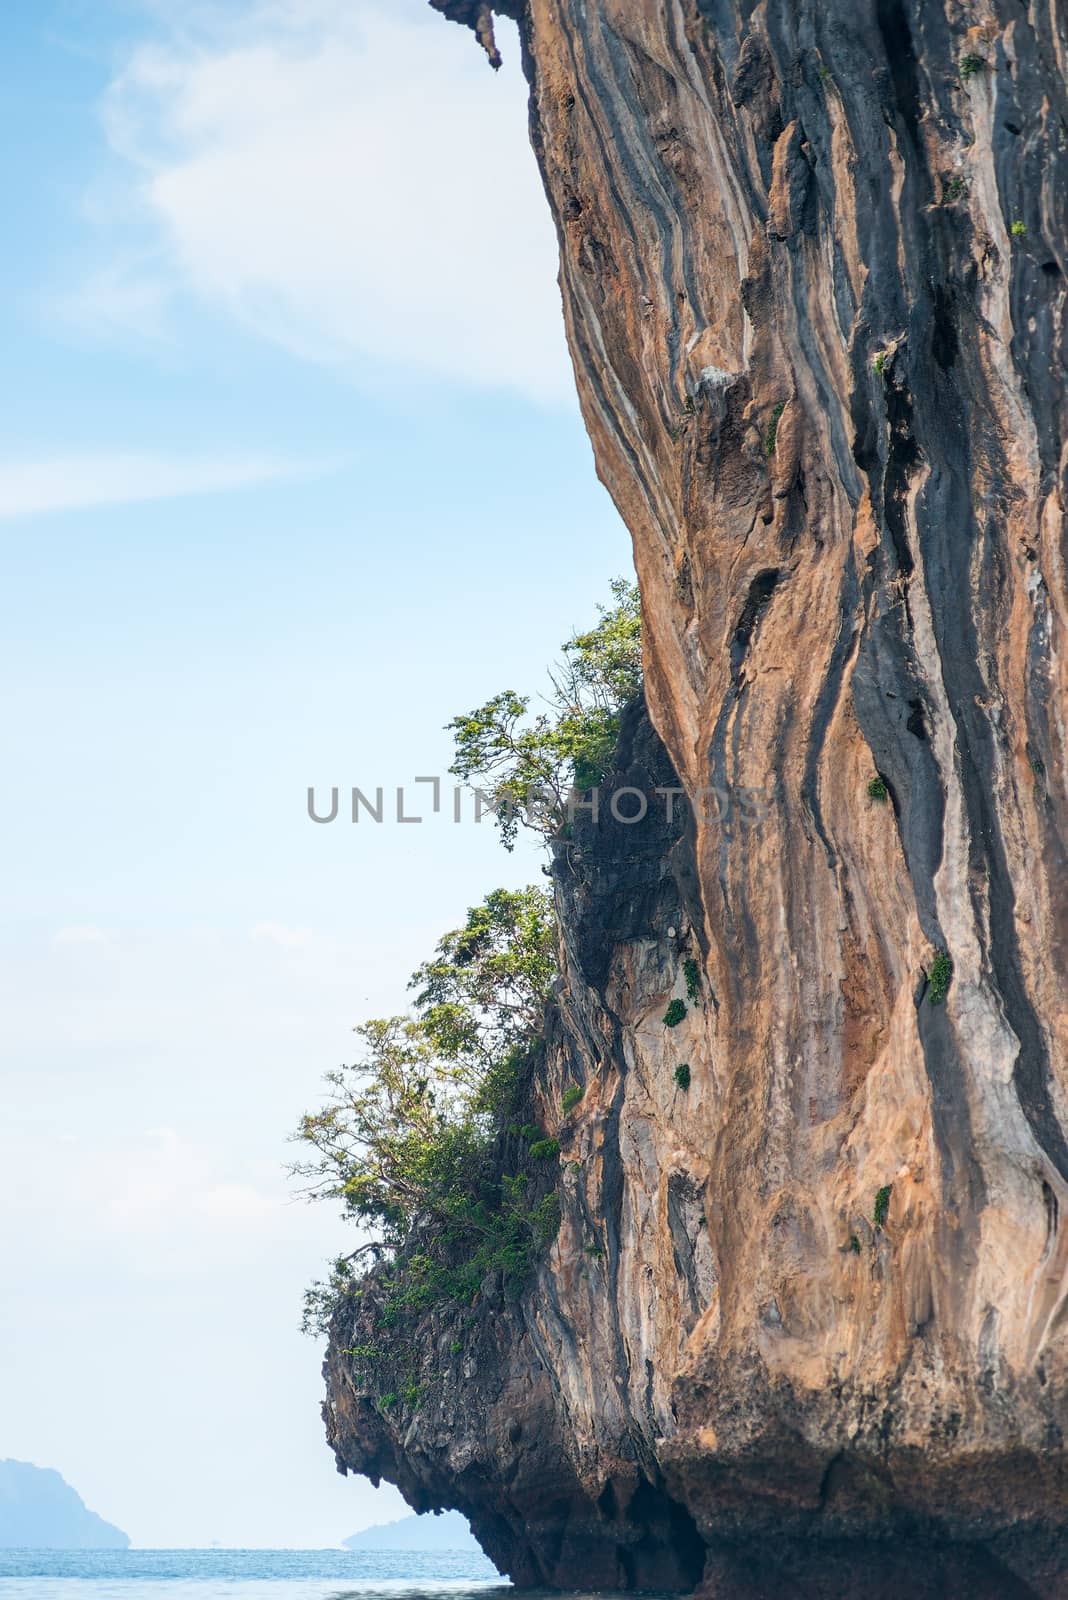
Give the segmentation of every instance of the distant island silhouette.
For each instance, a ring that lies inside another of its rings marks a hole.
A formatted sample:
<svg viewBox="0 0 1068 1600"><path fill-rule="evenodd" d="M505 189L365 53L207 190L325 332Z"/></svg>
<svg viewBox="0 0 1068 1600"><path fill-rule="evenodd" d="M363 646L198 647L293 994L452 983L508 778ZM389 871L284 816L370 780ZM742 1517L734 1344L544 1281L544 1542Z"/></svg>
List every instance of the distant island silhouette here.
<svg viewBox="0 0 1068 1600"><path fill-rule="evenodd" d="M131 1542L126 1534L87 1508L79 1495L57 1471L12 1459L0 1460L0 1548L63 1549L127 1549Z"/></svg>
<svg viewBox="0 0 1068 1600"><path fill-rule="evenodd" d="M471 1532L467 1520L458 1512L448 1511L440 1514L410 1515L392 1522L372 1526L343 1540L343 1548L356 1551L406 1551L433 1552L450 1550L481 1553L481 1548Z"/></svg>

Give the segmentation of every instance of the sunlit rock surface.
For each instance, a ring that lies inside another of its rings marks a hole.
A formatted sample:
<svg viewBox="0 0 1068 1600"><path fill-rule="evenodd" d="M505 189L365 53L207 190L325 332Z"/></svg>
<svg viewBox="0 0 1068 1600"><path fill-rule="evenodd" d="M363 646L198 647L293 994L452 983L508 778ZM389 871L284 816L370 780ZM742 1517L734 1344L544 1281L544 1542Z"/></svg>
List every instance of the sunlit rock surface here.
<svg viewBox="0 0 1068 1600"><path fill-rule="evenodd" d="M708 1595L1068 1595L1065 1308L1068 1255L1068 893L1065 735L1065 318L1068 259L1068 13L1058 0L664 0L533 0L494 9L520 18L536 153L560 235L564 308L582 405L601 475L631 530L644 604L648 715L629 719L615 781L709 791L690 824L656 806L638 827L578 825L553 866L568 957L550 1049L529 1094L545 1122L563 1127L563 1228L539 1276L515 1304L483 1297L456 1358L446 1324L425 1331L438 1375L419 1411L385 1419L353 1380L339 1327L328 1358L328 1432L341 1464L395 1480L415 1505L461 1508L499 1566L522 1583L690 1588L703 1581ZM441 8L495 52L489 7L451 0ZM566 1119L559 1094L574 1079L586 1094ZM672 997L688 1007L676 1028L662 1022ZM698 998L687 997L686 960L699 964Z"/></svg>

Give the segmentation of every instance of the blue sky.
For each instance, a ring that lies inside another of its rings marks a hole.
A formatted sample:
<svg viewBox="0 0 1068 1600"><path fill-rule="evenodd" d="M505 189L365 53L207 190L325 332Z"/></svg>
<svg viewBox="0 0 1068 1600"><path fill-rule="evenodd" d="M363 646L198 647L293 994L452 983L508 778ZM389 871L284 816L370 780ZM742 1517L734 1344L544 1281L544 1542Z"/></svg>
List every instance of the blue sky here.
<svg viewBox="0 0 1068 1600"><path fill-rule="evenodd" d="M525 99L513 37L504 73L490 74L471 37L408 0L266 0L256 4L42 0L5 18L5 93L0 99L0 181L9 234L0 265L0 329L7 375L0 460L0 604L8 781L3 794L0 1195L0 1453L54 1466L139 1544L327 1544L403 1508L396 1494L336 1478L320 1432L318 1351L297 1332L301 1288L348 1235L326 1210L294 1203L284 1173L287 1135L328 1069L349 1056L353 1024L403 1004L406 974L488 889L537 875L534 853L503 854L488 827L313 826L305 815L306 786L393 786L448 767L446 720L504 686L537 691L548 659L630 565L627 536L598 483L572 395L555 282L554 239L525 140Z"/></svg>

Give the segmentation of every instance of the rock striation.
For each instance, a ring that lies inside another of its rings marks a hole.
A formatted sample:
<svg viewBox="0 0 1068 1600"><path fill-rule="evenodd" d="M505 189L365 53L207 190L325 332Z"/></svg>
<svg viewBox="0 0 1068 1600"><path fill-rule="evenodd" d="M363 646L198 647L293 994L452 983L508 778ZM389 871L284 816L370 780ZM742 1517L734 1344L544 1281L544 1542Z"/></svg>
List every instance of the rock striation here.
<svg viewBox="0 0 1068 1600"><path fill-rule="evenodd" d="M553 863L567 959L548 1047L527 1092L562 1140L562 1230L541 1270L518 1300L475 1308L458 1359L446 1320L423 1330L440 1375L419 1411L384 1418L352 1371L352 1328L336 1327L328 1358L327 1430L341 1466L396 1481L414 1506L462 1509L493 1560L518 1583L692 1589L714 1596L1068 1595L1068 806L1065 726L1068 226L1068 13L1058 0L532 0L505 6L431 0L496 54L491 10L519 17L534 147L559 232L564 312L581 402L601 476L631 530L643 601L647 704L624 727L614 780L649 790L679 784L694 800L670 821L659 804L639 826L579 824ZM572 1080L586 1092L565 1117L560 1094Z"/></svg>

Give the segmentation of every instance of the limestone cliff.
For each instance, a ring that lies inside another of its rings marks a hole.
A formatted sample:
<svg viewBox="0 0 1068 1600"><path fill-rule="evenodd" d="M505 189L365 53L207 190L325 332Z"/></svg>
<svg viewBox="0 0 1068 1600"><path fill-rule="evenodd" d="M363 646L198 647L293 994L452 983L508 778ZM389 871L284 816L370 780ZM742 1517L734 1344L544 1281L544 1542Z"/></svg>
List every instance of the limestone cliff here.
<svg viewBox="0 0 1068 1600"><path fill-rule="evenodd" d="M632 531L644 611L648 723L634 713L620 746L618 778L708 791L693 821L579 829L554 864L568 960L552 1039L528 1094L545 1121L563 1124L562 1231L523 1297L472 1314L458 1359L453 1329L426 1328L442 1374L420 1410L387 1420L360 1389L338 1328L328 1362L328 1431L341 1464L396 1480L413 1503L463 1509L496 1562L522 1583L693 1587L724 1595L1068 1594L1068 1228L1068 731L1065 726L1066 259L1068 255L1068 10L1057 0L531 0L491 8L519 18L535 148L559 231L564 309L580 397L601 475ZM497 60L489 5L431 0L477 33ZM565 1119L559 1091L572 1078L587 1089ZM672 996L688 1007L676 1028L662 1022ZM699 962L696 999L687 996L686 961Z"/></svg>

